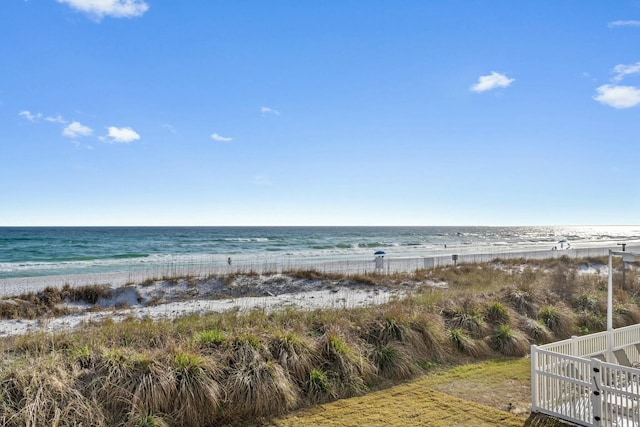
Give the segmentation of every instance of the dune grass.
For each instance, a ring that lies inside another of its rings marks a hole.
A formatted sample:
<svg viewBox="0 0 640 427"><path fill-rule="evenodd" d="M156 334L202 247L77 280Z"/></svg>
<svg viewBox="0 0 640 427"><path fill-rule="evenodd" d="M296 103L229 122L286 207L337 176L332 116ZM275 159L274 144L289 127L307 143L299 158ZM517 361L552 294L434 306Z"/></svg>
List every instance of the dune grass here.
<svg viewBox="0 0 640 427"><path fill-rule="evenodd" d="M257 424L299 408L312 407L306 414L276 419L276 425L301 425L301 416L321 415L328 405L344 415L338 425L363 425L363 411L372 417L369 425L515 425L526 418L529 368L526 359L507 359L526 355L530 344L547 342L598 329L607 287L596 277L576 274L580 261L558 259L549 261L474 264L435 268L403 274L360 276L352 278L360 286L401 287L423 283L403 299L368 308L303 311L298 310L230 312L155 321L132 319L87 324L79 332L35 333L0 340L0 420L5 426L75 424L99 426L116 425L178 425ZM616 325L638 322L638 272L629 268L626 277L627 286L616 294ZM329 276L307 271L299 274L310 280L336 280L349 284L349 276ZM37 298L51 311L62 296L50 291ZM348 407L349 400L331 401L364 395L373 405ZM105 289L83 289L82 297L90 300ZM335 425L333 419L318 419L318 425ZM429 283L447 283L447 289L429 287ZM384 403L389 398L402 399L396 405ZM392 389L388 386L420 378ZM432 407L430 414L424 414L420 407ZM305 418L305 426L317 422Z"/></svg>

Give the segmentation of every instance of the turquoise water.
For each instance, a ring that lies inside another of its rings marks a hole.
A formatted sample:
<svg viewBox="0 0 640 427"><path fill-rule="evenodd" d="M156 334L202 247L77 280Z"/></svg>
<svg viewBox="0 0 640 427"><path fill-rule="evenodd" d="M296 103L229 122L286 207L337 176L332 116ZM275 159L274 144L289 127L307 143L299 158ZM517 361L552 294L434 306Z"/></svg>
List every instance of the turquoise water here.
<svg viewBox="0 0 640 427"><path fill-rule="evenodd" d="M384 250L388 257L404 257L441 255L454 250L458 253L490 253L494 251L512 251L549 249L565 238L573 247L613 246L620 242L640 243L640 226L576 226L572 227L0 227L0 278L25 277L60 274L118 272L167 265L193 265L205 267L225 264L229 256L236 263L266 260L308 262L369 257L377 250Z"/></svg>

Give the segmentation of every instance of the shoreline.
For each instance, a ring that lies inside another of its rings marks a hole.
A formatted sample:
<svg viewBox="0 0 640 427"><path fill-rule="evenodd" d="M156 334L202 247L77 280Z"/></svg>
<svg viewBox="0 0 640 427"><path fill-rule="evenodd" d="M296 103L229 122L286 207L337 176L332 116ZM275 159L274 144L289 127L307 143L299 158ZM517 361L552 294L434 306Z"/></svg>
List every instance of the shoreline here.
<svg viewBox="0 0 640 427"><path fill-rule="evenodd" d="M383 268L376 270L373 254L367 258L353 259L319 260L315 262L293 263L289 260L265 262L255 261L214 267L186 265L174 265L129 271L51 275L5 278L0 279L0 297L18 295L24 293L40 291L47 287L59 288L67 284L73 287L89 285L108 285L115 288L130 284L138 284L151 279L158 280L191 276L198 278L250 273L265 274L299 270L315 270L325 273L350 274L367 274L375 272L386 274L415 271L419 269L466 263L489 262L497 258L504 259L522 259L531 260L568 256L574 258L608 256L609 247L594 246L593 247L552 250L513 251L482 253L466 253L416 257L390 257L384 258ZM640 247L630 246L627 251L639 251Z"/></svg>

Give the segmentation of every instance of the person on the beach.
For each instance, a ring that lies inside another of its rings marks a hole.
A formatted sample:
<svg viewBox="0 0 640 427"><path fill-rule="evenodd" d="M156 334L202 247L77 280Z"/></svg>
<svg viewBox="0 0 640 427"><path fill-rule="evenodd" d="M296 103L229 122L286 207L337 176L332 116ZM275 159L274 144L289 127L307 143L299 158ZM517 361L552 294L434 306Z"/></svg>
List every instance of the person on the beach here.
<svg viewBox="0 0 640 427"><path fill-rule="evenodd" d="M375 269L378 270L383 270L384 266L383 261L383 256L379 255L377 256L376 256L374 260L375 264Z"/></svg>
<svg viewBox="0 0 640 427"><path fill-rule="evenodd" d="M228 257L227 261L228 265L231 265L232 262L231 257Z"/></svg>

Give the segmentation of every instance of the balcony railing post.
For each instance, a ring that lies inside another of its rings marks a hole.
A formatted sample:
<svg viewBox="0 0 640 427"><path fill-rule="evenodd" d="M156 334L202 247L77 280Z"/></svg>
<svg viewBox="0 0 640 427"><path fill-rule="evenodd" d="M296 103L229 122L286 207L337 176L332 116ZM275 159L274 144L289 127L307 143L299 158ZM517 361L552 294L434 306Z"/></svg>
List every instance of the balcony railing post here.
<svg viewBox="0 0 640 427"><path fill-rule="evenodd" d="M602 418L602 394L600 385L601 383L601 373L602 369L600 361L592 357L591 362L591 398L593 413L593 418L592 425L599 427L604 425Z"/></svg>
<svg viewBox="0 0 640 427"><path fill-rule="evenodd" d="M532 344L531 349L531 386L532 406L531 413L537 413L539 399L538 392L538 384L537 365L538 367L537 358L537 346Z"/></svg>

